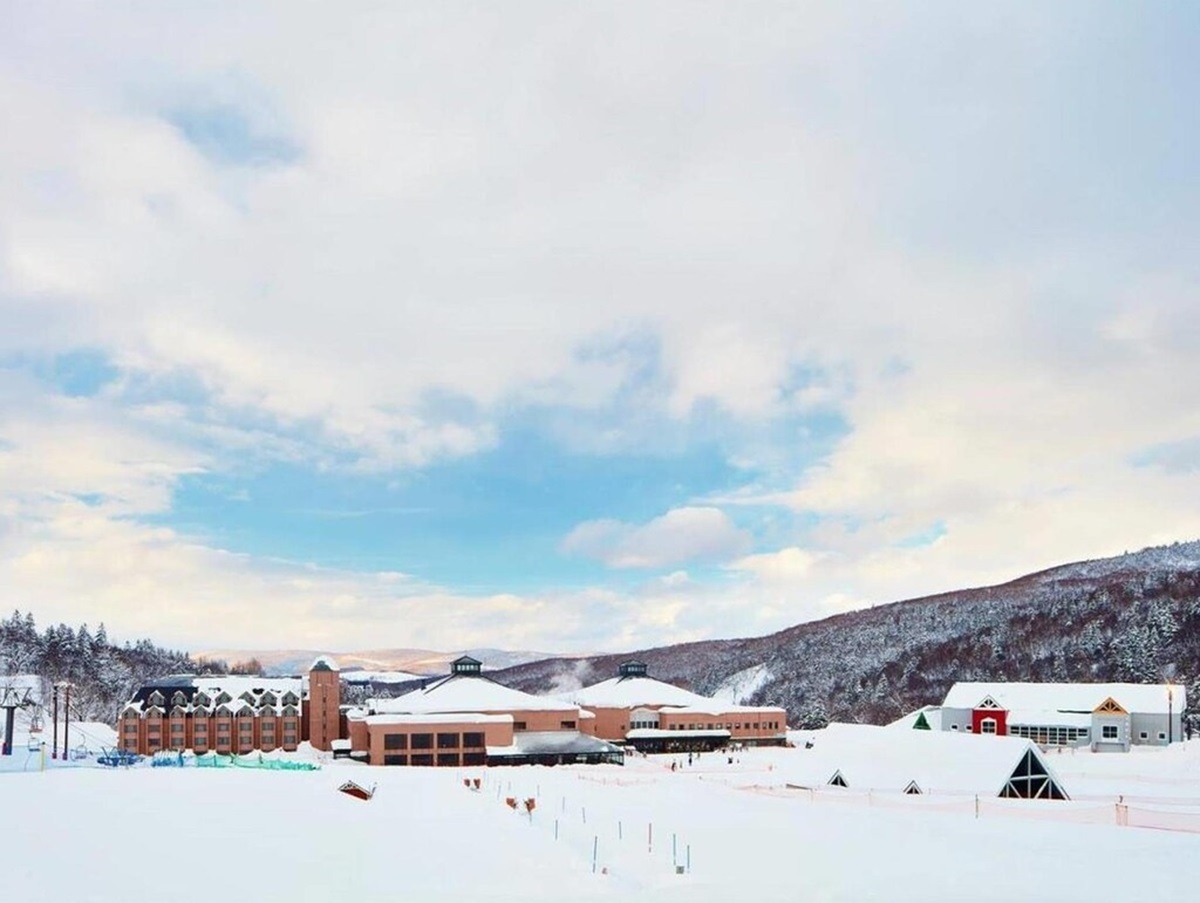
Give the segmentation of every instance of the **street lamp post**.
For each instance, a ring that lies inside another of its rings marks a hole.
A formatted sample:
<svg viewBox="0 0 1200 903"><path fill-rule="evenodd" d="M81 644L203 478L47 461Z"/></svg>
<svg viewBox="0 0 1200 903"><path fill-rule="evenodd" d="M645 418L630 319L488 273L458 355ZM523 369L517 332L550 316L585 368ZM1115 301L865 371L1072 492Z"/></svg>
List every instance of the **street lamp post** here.
<svg viewBox="0 0 1200 903"><path fill-rule="evenodd" d="M1173 689L1172 685L1168 684L1168 746L1173 742Z"/></svg>
<svg viewBox="0 0 1200 903"><path fill-rule="evenodd" d="M59 692L61 684L57 681L53 686L53 720L52 759L58 759L58 710Z"/></svg>

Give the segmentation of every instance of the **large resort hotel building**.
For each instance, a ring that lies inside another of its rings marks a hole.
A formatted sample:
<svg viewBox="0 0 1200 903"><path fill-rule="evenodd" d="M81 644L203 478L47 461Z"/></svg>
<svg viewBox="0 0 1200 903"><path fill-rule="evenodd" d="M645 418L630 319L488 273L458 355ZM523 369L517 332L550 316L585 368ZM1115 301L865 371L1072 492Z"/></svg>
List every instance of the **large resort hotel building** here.
<svg viewBox="0 0 1200 903"><path fill-rule="evenodd" d="M711 749L730 744L783 744L786 739L786 713L782 708L727 705L648 677L643 662L625 662L617 677L561 697L533 695L502 685L483 674L481 662L466 655L452 662L451 673L393 699L375 699L356 707L341 707L339 671L330 658L317 658L306 678L177 677L142 687L121 712L118 726L122 749L146 755L166 749L239 754L255 751L295 750L301 742L375 765L444 767L517 764L622 763L626 745L651 753Z"/></svg>
<svg viewBox="0 0 1200 903"><path fill-rule="evenodd" d="M732 742L744 745L783 745L786 741L786 711L778 707L747 706L724 703L649 677L645 662L631 661L621 665L616 677L576 691L569 697L593 715L595 736L616 741L623 741L644 752L702 751L726 746Z"/></svg>
<svg viewBox="0 0 1200 903"><path fill-rule="evenodd" d="M228 676L174 676L140 688L120 712L117 727L119 747L128 752L149 756L162 750L191 750L197 753L244 754L255 751L296 750L301 742L309 740L316 749L328 750L339 735L340 684L337 668L327 657L315 660L307 678L275 678Z"/></svg>

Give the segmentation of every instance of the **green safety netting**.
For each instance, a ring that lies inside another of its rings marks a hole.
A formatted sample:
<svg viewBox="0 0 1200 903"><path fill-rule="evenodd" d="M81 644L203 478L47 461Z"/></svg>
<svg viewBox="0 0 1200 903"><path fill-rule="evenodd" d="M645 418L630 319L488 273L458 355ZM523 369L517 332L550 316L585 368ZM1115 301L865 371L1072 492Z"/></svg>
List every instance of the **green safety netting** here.
<svg viewBox="0 0 1200 903"><path fill-rule="evenodd" d="M314 763L265 758L260 755L234 756L211 753L194 757L197 767L218 768L227 768L232 767L262 770L295 771L312 771L319 770L320 766Z"/></svg>

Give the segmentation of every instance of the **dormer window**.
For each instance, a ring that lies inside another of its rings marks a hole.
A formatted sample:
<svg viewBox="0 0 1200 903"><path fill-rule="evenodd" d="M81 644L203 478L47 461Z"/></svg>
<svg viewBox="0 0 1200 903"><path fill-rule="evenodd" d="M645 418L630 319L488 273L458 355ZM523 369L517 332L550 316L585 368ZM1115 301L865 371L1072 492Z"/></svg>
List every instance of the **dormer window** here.
<svg viewBox="0 0 1200 903"><path fill-rule="evenodd" d="M199 692L194 697L194 703L198 706L207 706L211 704L211 700L209 696L203 692Z"/></svg>
<svg viewBox="0 0 1200 903"><path fill-rule="evenodd" d="M138 720L139 716L138 711L134 708L130 708L125 711L124 716L125 720L134 721Z"/></svg>
<svg viewBox="0 0 1200 903"><path fill-rule="evenodd" d="M287 716L294 716L298 714L296 707L291 705L283 707L283 714Z"/></svg>
<svg viewBox="0 0 1200 903"><path fill-rule="evenodd" d="M151 705L160 706L164 704L165 700L164 696L159 691L153 691L148 698Z"/></svg>
<svg viewBox="0 0 1200 903"><path fill-rule="evenodd" d="M254 711L248 706L244 706L237 711L238 717L254 717Z"/></svg>
<svg viewBox="0 0 1200 903"><path fill-rule="evenodd" d="M252 703L255 702L255 697L253 693L249 691L247 691L240 695L239 699L248 703Z"/></svg>
<svg viewBox="0 0 1200 903"><path fill-rule="evenodd" d="M205 708L201 706L197 706L194 710L193 715L196 718L204 718L208 717L208 712Z"/></svg>
<svg viewBox="0 0 1200 903"><path fill-rule="evenodd" d="M180 691L176 691L172 697L172 705L179 706L186 705L187 701L185 695Z"/></svg>
<svg viewBox="0 0 1200 903"><path fill-rule="evenodd" d="M293 705L298 704L299 700L294 692L289 691L283 694L282 700L285 705Z"/></svg>
<svg viewBox="0 0 1200 903"><path fill-rule="evenodd" d="M232 696L228 693L223 691L218 694L216 700L218 704L226 704L232 702Z"/></svg>
<svg viewBox="0 0 1200 903"><path fill-rule="evenodd" d="M183 718L186 714L186 709L181 705L177 705L171 712L172 717Z"/></svg>
<svg viewBox="0 0 1200 903"><path fill-rule="evenodd" d="M262 694L261 704L265 705L274 706L277 702L275 695L268 691Z"/></svg>

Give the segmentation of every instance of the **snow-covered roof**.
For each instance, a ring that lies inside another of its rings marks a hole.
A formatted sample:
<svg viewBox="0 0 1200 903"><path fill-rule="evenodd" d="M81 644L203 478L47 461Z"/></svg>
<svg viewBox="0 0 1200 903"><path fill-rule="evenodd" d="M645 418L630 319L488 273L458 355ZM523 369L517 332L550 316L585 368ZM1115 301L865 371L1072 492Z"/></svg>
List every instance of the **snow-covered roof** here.
<svg viewBox="0 0 1200 903"><path fill-rule="evenodd" d="M568 695L572 701L582 706L616 708L643 706L671 706L684 707L691 706L708 707L705 711L712 711L713 700L665 682L647 677L616 677L572 692Z"/></svg>
<svg viewBox="0 0 1200 903"><path fill-rule="evenodd" d="M308 670L310 671L317 670L324 670L336 672L340 670L335 660L330 655L320 655L314 659Z"/></svg>
<svg viewBox="0 0 1200 903"><path fill-rule="evenodd" d="M341 679L347 683L354 684L379 683L403 683L422 679L422 676L408 672L400 671L386 671L354 670L341 672Z"/></svg>
<svg viewBox="0 0 1200 903"><path fill-rule="evenodd" d="M950 689L943 703L944 708L971 709L989 695L1001 706L1010 710L1091 712L1111 697L1129 712L1167 714L1168 708L1177 713L1186 708L1186 692L1183 685L1115 683L1016 683L958 682Z"/></svg>
<svg viewBox="0 0 1200 903"><path fill-rule="evenodd" d="M432 714L379 714L363 716L354 720L361 720L370 726L393 725L414 725L459 723L480 724L512 724L514 719L511 715L471 713Z"/></svg>
<svg viewBox="0 0 1200 903"><path fill-rule="evenodd" d="M1026 753L1031 750L1057 783L1063 786L1030 741L1014 737L938 731L903 730L865 725L836 723L812 735L813 748L799 750L777 766L785 782L812 788L826 786L834 774L839 772L850 789L902 792L914 780L922 791L998 795Z"/></svg>
<svg viewBox="0 0 1200 903"><path fill-rule="evenodd" d="M733 714L765 714L786 713L782 707L767 707L736 705L723 705L712 700L706 700L704 705L674 706L664 706L658 711L673 714L690 714L710 716L717 716Z"/></svg>
<svg viewBox="0 0 1200 903"><path fill-rule="evenodd" d="M249 690L254 696L259 691L269 691L278 696L290 691L300 697L302 690L302 682L300 678L275 678L235 675L210 675L191 678L191 685L201 690L207 695L214 698L219 693L223 691L236 699Z"/></svg>
<svg viewBox="0 0 1200 903"><path fill-rule="evenodd" d="M619 755L624 753L623 748L608 741L574 731L516 732L512 745L503 747L487 746L488 756L503 757L555 754L569 755L606 753Z"/></svg>
<svg viewBox="0 0 1200 903"><path fill-rule="evenodd" d="M394 699L373 701L371 708L378 714L397 713L550 711L568 711L575 715L578 710L576 706L557 698L535 696L497 683L481 676L460 674L444 678L426 688L415 690Z"/></svg>
<svg viewBox="0 0 1200 903"><path fill-rule="evenodd" d="M1039 727L1090 727L1092 722L1092 715L1087 713L1039 710L1010 710L1008 714L1007 723L1010 728L1014 726Z"/></svg>
<svg viewBox="0 0 1200 903"><path fill-rule="evenodd" d="M731 738L731 731L723 729L700 730L670 730L647 728L640 728L627 731L626 739L677 739L703 737L708 738Z"/></svg>

